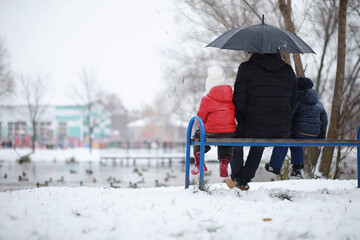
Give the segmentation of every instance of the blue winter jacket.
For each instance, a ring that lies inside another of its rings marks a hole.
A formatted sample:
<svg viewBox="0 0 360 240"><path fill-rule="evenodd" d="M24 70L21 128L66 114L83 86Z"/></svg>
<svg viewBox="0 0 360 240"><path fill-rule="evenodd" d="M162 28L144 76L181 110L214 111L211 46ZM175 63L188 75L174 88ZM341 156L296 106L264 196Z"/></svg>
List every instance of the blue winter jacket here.
<svg viewBox="0 0 360 240"><path fill-rule="evenodd" d="M298 91L298 96L296 105L292 113L292 131L296 131L302 133L314 135L317 135L319 139L324 139L326 134L326 130L328 122L327 114L322 104L319 100L319 97L317 93L314 89L307 89Z"/></svg>

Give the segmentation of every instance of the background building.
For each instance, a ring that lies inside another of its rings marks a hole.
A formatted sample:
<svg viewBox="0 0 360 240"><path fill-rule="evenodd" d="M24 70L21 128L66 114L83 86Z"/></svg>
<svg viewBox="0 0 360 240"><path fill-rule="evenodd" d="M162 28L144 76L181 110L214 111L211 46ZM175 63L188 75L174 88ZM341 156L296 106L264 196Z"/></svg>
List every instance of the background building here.
<svg viewBox="0 0 360 240"><path fill-rule="evenodd" d="M170 149L179 147L184 148L186 140L187 128L188 123L179 120L171 115L166 118L158 116L147 117L136 120L128 123L128 130L130 138L133 139L133 144L137 143L138 146L142 146L166 148L170 148Z"/></svg>
<svg viewBox="0 0 360 240"><path fill-rule="evenodd" d="M89 114L84 106L65 105L67 106L44 106L41 112L39 120L36 125L37 137L37 144L41 147L52 147L56 146L63 147L67 147L86 146L89 141L89 125L88 118ZM20 146L30 146L33 132L28 110L26 106L0 106L0 141L5 144L11 143ZM95 125L92 135L94 142L94 147L97 147L99 143L106 141L109 137L111 132L111 115L103 108L99 104L91 114L91 119L95 120L91 123Z"/></svg>

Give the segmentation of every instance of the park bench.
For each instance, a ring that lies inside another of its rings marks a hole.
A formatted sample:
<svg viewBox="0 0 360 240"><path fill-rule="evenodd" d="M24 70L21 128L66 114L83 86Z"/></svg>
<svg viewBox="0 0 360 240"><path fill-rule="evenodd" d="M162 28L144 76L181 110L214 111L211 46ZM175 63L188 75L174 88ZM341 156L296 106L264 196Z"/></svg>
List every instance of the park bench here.
<svg viewBox="0 0 360 240"><path fill-rule="evenodd" d="M200 117L196 116L190 120L187 131L186 153L185 180L185 188L189 188L190 154L190 149L191 145L200 145L200 173L199 180L200 190L204 190L204 157L205 145L230 146L261 146L266 147L273 146L271 147L278 146L288 147L299 146L307 147L310 146L348 146L357 147L357 161L358 183L358 188L360 188L360 125L357 132L357 140L346 140L324 139L326 140L318 139L266 139L238 138L205 138L205 130L204 125ZM200 139L191 139L191 134L193 126L196 119L199 123L200 129Z"/></svg>

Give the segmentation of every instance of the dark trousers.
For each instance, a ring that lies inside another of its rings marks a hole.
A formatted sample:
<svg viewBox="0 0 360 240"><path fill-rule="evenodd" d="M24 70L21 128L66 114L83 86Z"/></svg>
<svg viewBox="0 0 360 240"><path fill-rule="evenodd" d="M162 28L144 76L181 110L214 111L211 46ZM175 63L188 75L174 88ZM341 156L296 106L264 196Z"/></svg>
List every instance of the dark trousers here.
<svg viewBox="0 0 360 240"><path fill-rule="evenodd" d="M233 158L230 162L231 168L231 176L232 178L237 180L240 185L246 185L254 177L260 163L261 159L264 149L264 147L250 147L250 150L246 161L244 165L243 148L242 146L235 146L234 149Z"/></svg>
<svg viewBox="0 0 360 240"><path fill-rule="evenodd" d="M232 159L233 155L233 147L231 146L218 146L218 152L217 150L218 155L218 159L226 158L227 159ZM232 138L235 136L235 132L231 133L211 133L205 132L205 138ZM193 149L195 154L198 152L200 152L200 145L194 145ZM200 130L196 130L193 137L196 138L200 138ZM209 151L212 148L208 145L205 145L205 153Z"/></svg>
<svg viewBox="0 0 360 240"><path fill-rule="evenodd" d="M239 185L246 185L254 177L257 170L259 166L263 152L265 148L263 147L251 147L245 163L244 162L243 146L234 147L233 159L230 161L231 169L231 175L232 179L236 179ZM273 132L269 131L265 132L246 126L237 124L237 128L236 137L239 138L288 138L291 132Z"/></svg>
<svg viewBox="0 0 360 240"><path fill-rule="evenodd" d="M275 168L279 168L279 170L282 166L288 150L288 147L274 147L273 150L272 155L270 159L270 165L274 167ZM299 146L297 147L290 147L291 153L291 164L298 165L303 165L304 163L304 152L303 147ZM315 139L318 137L316 136L311 136L303 134L296 132L292 132L291 134L291 138L298 139Z"/></svg>

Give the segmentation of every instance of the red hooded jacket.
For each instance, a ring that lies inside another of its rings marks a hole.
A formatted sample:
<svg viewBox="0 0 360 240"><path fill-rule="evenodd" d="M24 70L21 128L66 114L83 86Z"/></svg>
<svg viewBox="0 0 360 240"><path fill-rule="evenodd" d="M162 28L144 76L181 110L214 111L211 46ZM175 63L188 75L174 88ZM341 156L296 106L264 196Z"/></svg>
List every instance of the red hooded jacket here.
<svg viewBox="0 0 360 240"><path fill-rule="evenodd" d="M235 114L235 108L232 101L233 98L232 89L229 85L222 85L213 87L207 95L202 98L199 109L197 114L202 120L204 124L205 128L205 132L214 133L228 133L236 131Z"/></svg>

